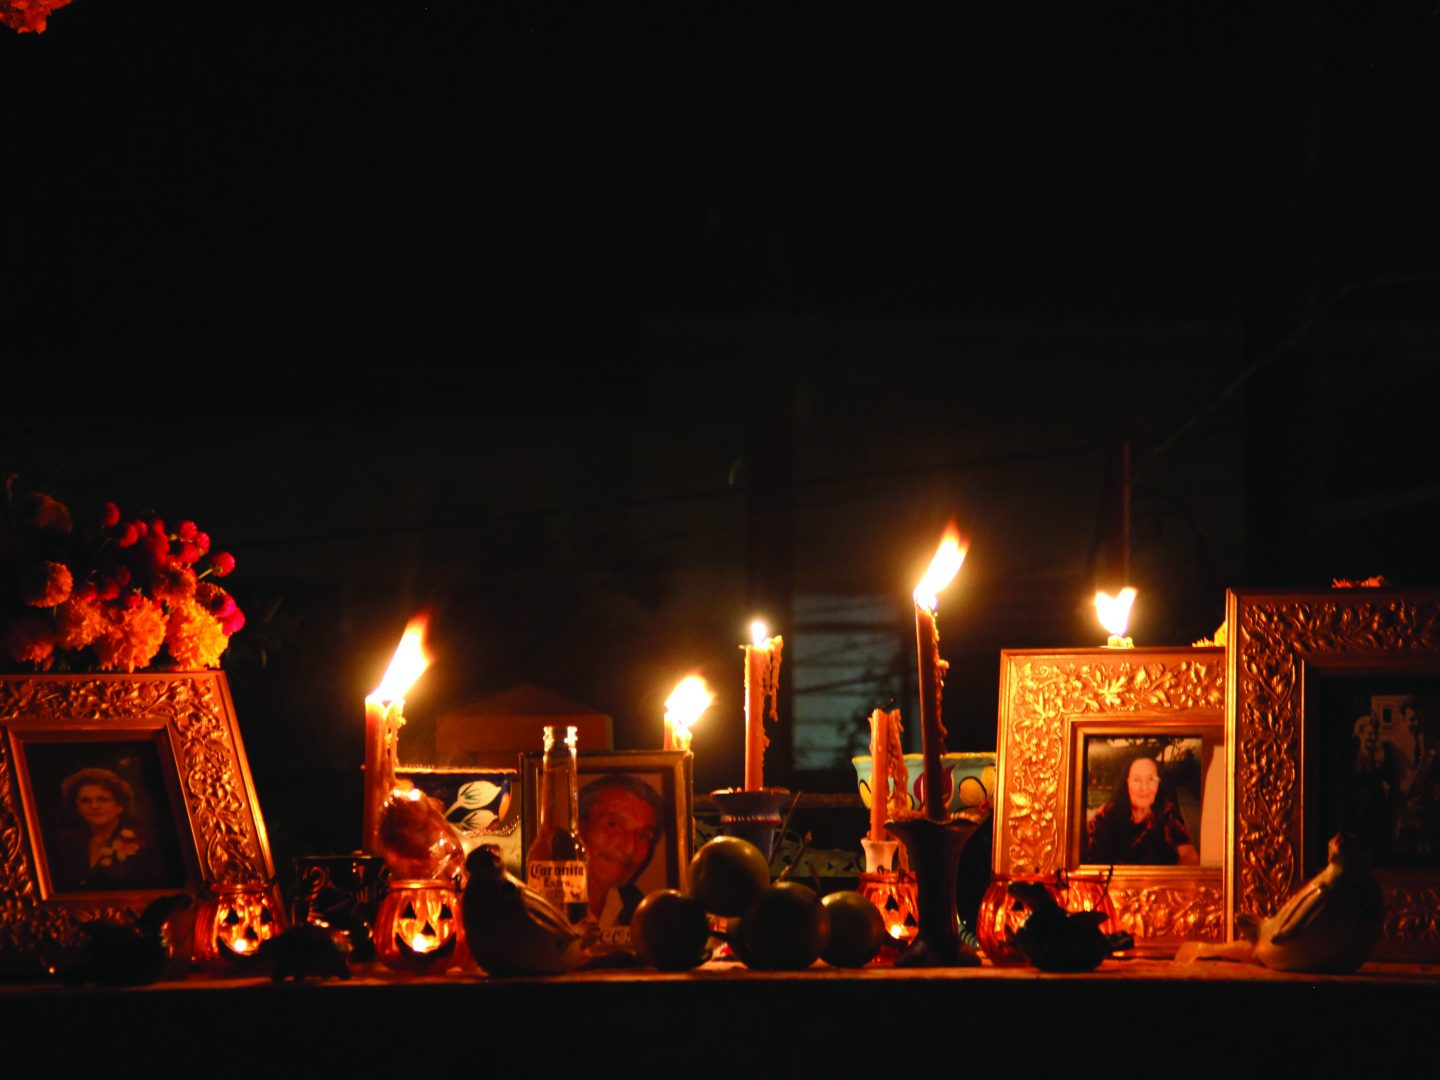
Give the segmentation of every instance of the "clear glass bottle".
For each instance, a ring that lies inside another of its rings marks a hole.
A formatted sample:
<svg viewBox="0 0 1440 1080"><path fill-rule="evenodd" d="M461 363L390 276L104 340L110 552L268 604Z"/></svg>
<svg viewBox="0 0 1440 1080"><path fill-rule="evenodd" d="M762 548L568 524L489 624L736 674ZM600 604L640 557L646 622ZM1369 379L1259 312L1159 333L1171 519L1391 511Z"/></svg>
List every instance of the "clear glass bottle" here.
<svg viewBox="0 0 1440 1080"><path fill-rule="evenodd" d="M548 725L544 730L544 749L539 806L539 823L526 861L526 883L566 914L572 923L579 924L589 916L585 849L578 829L577 727L568 726L563 749L556 748L555 729Z"/></svg>

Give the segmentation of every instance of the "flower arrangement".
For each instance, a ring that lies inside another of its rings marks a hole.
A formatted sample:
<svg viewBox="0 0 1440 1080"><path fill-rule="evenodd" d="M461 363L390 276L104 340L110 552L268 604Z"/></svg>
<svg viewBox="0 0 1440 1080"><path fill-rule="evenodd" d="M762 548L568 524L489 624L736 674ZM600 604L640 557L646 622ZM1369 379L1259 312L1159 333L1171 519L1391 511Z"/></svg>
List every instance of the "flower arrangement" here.
<svg viewBox="0 0 1440 1080"><path fill-rule="evenodd" d="M43 33L46 28L48 17L51 12L67 5L71 0L0 0L0 22L19 33L31 32Z"/></svg>
<svg viewBox="0 0 1440 1080"><path fill-rule="evenodd" d="M186 670L217 667L231 636L243 627L246 618L231 595L215 581L232 573L236 562L230 552L212 552L210 537L191 520L180 521L172 530L153 513L127 519L114 502L107 502L89 527L76 526L67 506L43 492L20 490L15 475L3 476L3 501L0 505L0 660L34 671L66 670L135 671L149 667Z"/></svg>

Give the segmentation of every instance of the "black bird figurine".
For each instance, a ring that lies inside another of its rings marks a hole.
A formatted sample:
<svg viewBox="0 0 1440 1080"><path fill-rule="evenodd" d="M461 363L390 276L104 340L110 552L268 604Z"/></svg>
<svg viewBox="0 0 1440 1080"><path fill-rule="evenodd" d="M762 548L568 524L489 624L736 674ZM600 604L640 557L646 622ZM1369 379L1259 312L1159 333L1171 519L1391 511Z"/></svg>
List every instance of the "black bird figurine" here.
<svg viewBox="0 0 1440 1080"><path fill-rule="evenodd" d="M1010 895L1031 912L1028 919L1012 936L1013 943L1033 966L1047 972L1080 972L1092 970L1113 952L1133 947L1134 939L1128 932L1105 934L1099 927L1109 917L1102 911L1067 913L1061 909L1044 885L1037 882L1012 882L1008 888Z"/></svg>
<svg viewBox="0 0 1440 1080"><path fill-rule="evenodd" d="M147 906L133 925L98 920L87 923L81 928L85 938L77 958L60 973L64 981L73 984L92 982L110 986L139 985L158 981L183 943L171 924L172 920L189 910L195 901L187 893L158 898ZM182 962L188 965L188 950Z"/></svg>

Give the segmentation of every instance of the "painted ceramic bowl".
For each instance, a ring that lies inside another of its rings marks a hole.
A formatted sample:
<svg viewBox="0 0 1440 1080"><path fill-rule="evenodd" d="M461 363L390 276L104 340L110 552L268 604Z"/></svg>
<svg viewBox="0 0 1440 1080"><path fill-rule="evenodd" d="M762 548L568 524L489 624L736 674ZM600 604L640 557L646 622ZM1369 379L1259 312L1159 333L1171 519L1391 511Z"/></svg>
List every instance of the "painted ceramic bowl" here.
<svg viewBox="0 0 1440 1080"><path fill-rule="evenodd" d="M956 752L942 755L942 768L948 812L954 813L964 808L978 806L990 800L995 789L995 752ZM904 758L908 772L907 801L910 810L921 810L924 800L923 754L905 754ZM871 806L871 791L870 787L872 760L869 755L852 757L862 802L867 809Z"/></svg>

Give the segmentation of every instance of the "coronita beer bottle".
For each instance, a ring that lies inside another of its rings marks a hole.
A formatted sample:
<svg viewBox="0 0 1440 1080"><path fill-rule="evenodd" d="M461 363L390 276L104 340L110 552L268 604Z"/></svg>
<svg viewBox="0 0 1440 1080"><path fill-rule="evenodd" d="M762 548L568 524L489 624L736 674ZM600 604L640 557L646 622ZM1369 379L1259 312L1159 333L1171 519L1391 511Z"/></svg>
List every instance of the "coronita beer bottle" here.
<svg viewBox="0 0 1440 1080"><path fill-rule="evenodd" d="M589 915L586 868L586 852L578 831L577 728L568 726L563 749L556 747L555 728L547 725L544 729L544 751L540 791L538 828L526 862L526 883L564 912L571 921L578 924Z"/></svg>

